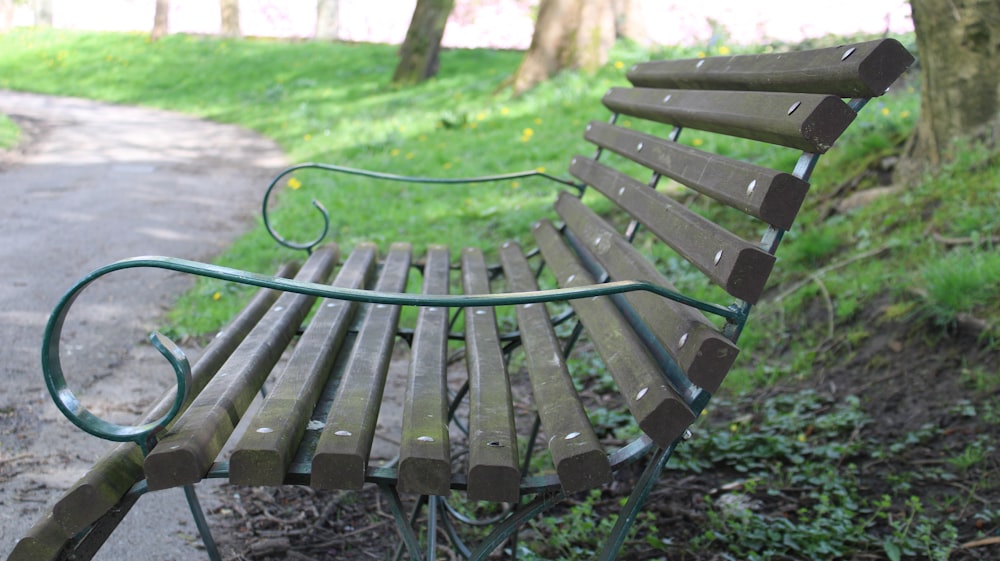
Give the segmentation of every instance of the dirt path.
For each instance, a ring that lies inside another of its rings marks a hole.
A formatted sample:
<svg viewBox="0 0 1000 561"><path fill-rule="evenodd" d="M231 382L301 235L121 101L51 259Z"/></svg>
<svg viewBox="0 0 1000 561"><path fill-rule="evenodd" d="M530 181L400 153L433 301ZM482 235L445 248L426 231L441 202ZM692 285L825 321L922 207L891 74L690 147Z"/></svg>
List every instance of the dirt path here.
<svg viewBox="0 0 1000 561"><path fill-rule="evenodd" d="M45 389L40 370L40 341L47 316L61 294L84 273L117 259L149 253L208 260L251 226L263 185L284 162L282 152L269 140L236 127L210 123L173 113L102 104L89 101L0 91L0 111L14 118L26 131L30 141L16 151L0 154L0 264L0 347L4 356L0 371L0 559L5 559L15 543L59 493L76 480L109 445L78 430L57 412ZM146 271L118 274L97 283L73 308L63 339L65 365L71 385L83 392L94 385L90 405L99 414L130 419L171 384L171 373L144 339L164 310L192 281L179 275ZM192 547L196 533L179 490L143 500L96 559L128 559L139 555L148 561L207 558ZM129 379L140 367L155 374L155 381Z"/></svg>

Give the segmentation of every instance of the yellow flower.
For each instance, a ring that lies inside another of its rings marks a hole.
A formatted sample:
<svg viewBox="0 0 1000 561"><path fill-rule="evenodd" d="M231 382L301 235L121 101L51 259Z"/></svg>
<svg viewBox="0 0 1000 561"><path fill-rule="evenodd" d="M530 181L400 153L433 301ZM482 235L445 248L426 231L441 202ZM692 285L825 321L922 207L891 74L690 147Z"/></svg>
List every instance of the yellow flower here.
<svg viewBox="0 0 1000 561"><path fill-rule="evenodd" d="M535 171L539 173L545 173L546 169L545 167L537 167Z"/></svg>
<svg viewBox="0 0 1000 561"><path fill-rule="evenodd" d="M542 119L536 117L533 122L534 122L535 125L539 125L542 123Z"/></svg>
<svg viewBox="0 0 1000 561"><path fill-rule="evenodd" d="M910 116L910 112L907 110L905 110L900 113L900 117L904 119L908 118Z"/></svg>
<svg viewBox="0 0 1000 561"><path fill-rule="evenodd" d="M505 115L509 114L509 109L505 106L504 106L500 108L500 111L501 115Z"/></svg>
<svg viewBox="0 0 1000 561"><path fill-rule="evenodd" d="M881 112L883 116L887 116L890 115L891 112L889 108L887 107L883 107L885 108L882 108Z"/></svg>
<svg viewBox="0 0 1000 561"><path fill-rule="evenodd" d="M390 155L393 157L395 157L399 155L401 151L397 148L395 148L390 151Z"/></svg>
<svg viewBox="0 0 1000 561"><path fill-rule="evenodd" d="M520 185L518 181L513 181L511 184L512 189L518 189Z"/></svg>
<svg viewBox="0 0 1000 561"><path fill-rule="evenodd" d="M718 52L721 55L727 55L731 53L731 52L730 48L724 45L719 47Z"/></svg>
<svg viewBox="0 0 1000 561"><path fill-rule="evenodd" d="M213 301L217 301L221 299L221 293L217 291L212 295L212 299Z"/></svg>
<svg viewBox="0 0 1000 561"><path fill-rule="evenodd" d="M307 141L311 140L311 134L305 134L303 138L306 142Z"/></svg>
<svg viewBox="0 0 1000 561"><path fill-rule="evenodd" d="M806 442L807 438L805 434L804 433L798 435L797 440L800 442Z"/></svg>
<svg viewBox="0 0 1000 561"><path fill-rule="evenodd" d="M616 69L620 69L624 68L625 64L621 61L616 61L614 62L614 66Z"/></svg>
<svg viewBox="0 0 1000 561"><path fill-rule="evenodd" d="M406 152L405 158L408 160L412 160L415 156L416 155L412 152L408 152L407 154Z"/></svg>
<svg viewBox="0 0 1000 561"><path fill-rule="evenodd" d="M295 190L299 189L302 185L301 181L294 177L293 177L288 180L287 184L289 188Z"/></svg>
<svg viewBox="0 0 1000 561"><path fill-rule="evenodd" d="M475 118L477 121L481 121L485 120L486 116L486 112L478 112Z"/></svg>
<svg viewBox="0 0 1000 561"><path fill-rule="evenodd" d="M523 136L531 137L534 133L533 129L531 128L525 128L523 131Z"/></svg>
<svg viewBox="0 0 1000 561"><path fill-rule="evenodd" d="M692 144L695 146L700 146L704 144L704 141L700 138L695 138L694 140L693 138Z"/></svg>

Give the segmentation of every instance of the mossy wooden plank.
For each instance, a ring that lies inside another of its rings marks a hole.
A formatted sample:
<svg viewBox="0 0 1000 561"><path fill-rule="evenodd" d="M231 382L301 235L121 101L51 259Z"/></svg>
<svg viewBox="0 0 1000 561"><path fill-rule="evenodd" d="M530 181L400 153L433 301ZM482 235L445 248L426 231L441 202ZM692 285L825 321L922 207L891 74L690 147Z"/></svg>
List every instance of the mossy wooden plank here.
<svg viewBox="0 0 1000 561"><path fill-rule="evenodd" d="M284 350L297 331L316 297L285 292L277 301L194 400L189 408L145 459L144 466L149 488L155 490L195 483L201 480L221 450ZM337 247L329 246L314 253L294 278L310 282L323 282L328 278L337 259Z"/></svg>
<svg viewBox="0 0 1000 561"><path fill-rule="evenodd" d="M595 433L571 379L561 347L544 304L528 304L515 307L521 339L527 359L527 367L535 403L562 488L568 493L589 489L606 483L611 479L610 463ZM514 243L506 243L498 251L510 291L533 291L539 289L534 274L519 246Z"/></svg>
<svg viewBox="0 0 1000 561"><path fill-rule="evenodd" d="M694 265L713 281L734 297L754 303L759 299L775 262L774 256L763 250L757 244L748 242L685 207L680 203L636 180L602 164L586 158L579 157L574 159L569 172L599 191L627 211L678 253ZM573 196L565 192L560 194L557 206Z"/></svg>
<svg viewBox="0 0 1000 561"><path fill-rule="evenodd" d="M713 392L718 388L738 354L738 348L727 338L698 310L648 292L638 291L625 294L625 298L690 380L704 389ZM558 212L570 229L610 275L611 280L641 280L672 288L671 283L631 244L605 221L574 197L565 197L557 203Z"/></svg>
<svg viewBox="0 0 1000 561"><path fill-rule="evenodd" d="M323 489L360 489L364 482L365 472L369 458L400 312L400 306L376 304L369 306L332 406L312 459L311 486ZM381 292L399 293L405 290L411 259L410 244L392 244L375 289Z"/></svg>
<svg viewBox="0 0 1000 561"><path fill-rule="evenodd" d="M601 101L614 112L677 126L751 139L819 154L826 153L856 117L856 113L838 96L816 94L659 89L637 88L612 88Z"/></svg>
<svg viewBox="0 0 1000 561"><path fill-rule="evenodd" d="M419 311L413 339L406 394L403 407L398 484L400 491L425 495L446 495L450 492L451 474L450 440L448 431L446 379L449 309L441 307L421 307ZM450 254L445 246L431 246L428 250L424 271L423 293L441 295L449 293Z"/></svg>
<svg viewBox="0 0 1000 561"><path fill-rule="evenodd" d="M243 485L279 485L284 481L286 472L306 428L311 414L320 394L320 390L327 381L333 364L358 305L353 302L325 299L320 301L315 315L296 346L293 354L275 381L261 407L247 426L245 432L230 457L230 482ZM377 249L373 244L361 244L356 248L337 275L333 286L343 288L363 288L373 271Z"/></svg>
<svg viewBox="0 0 1000 561"><path fill-rule="evenodd" d="M508 374L500 344L494 308L486 307L465 308L466 361L469 377L470 398L468 495L471 500L484 500L500 502L515 502L519 495L520 473L518 465L517 440ZM488 273L482 251L476 248L465 248L462 253L462 271L463 291L468 294L488 294L490 290Z"/></svg>
<svg viewBox="0 0 1000 561"><path fill-rule="evenodd" d="M6 561L54 561L60 558L60 554L69 544L73 535L67 533L59 523L50 517L44 517L39 520L19 539L8 557Z"/></svg>
<svg viewBox="0 0 1000 561"><path fill-rule="evenodd" d="M605 296L569 301L584 325L596 350L603 360L639 427L659 446L666 447L679 437L695 417L690 408L670 385L654 360L610 299ZM571 249L566 245L558 231L548 220L542 220L535 224L533 232L544 257L560 286L568 287L594 284L595 280L577 260Z"/></svg>
<svg viewBox="0 0 1000 561"><path fill-rule="evenodd" d="M808 190L808 183L789 173L759 166L750 163L703 151L666 139L593 120L586 128L585 139L639 163L664 176L779 228L787 230L791 227Z"/></svg>
<svg viewBox="0 0 1000 561"><path fill-rule="evenodd" d="M894 38L819 49L747 55L722 56L694 59L654 61L635 65L628 73L628 78L634 85L648 87L750 91L777 91L833 94L842 97L876 97L882 95L886 90L913 61L913 56Z"/></svg>

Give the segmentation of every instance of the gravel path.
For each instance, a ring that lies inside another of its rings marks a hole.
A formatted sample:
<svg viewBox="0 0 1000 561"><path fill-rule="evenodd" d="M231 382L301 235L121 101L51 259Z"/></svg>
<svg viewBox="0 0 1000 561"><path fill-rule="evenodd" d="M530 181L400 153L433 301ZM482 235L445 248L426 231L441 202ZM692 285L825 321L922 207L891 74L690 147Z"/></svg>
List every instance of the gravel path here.
<svg viewBox="0 0 1000 561"><path fill-rule="evenodd" d="M117 259L152 253L204 260L210 259L251 226L265 182L285 161L274 143L238 127L216 124L173 113L64 98L0 91L0 110L21 124L29 140L17 150L0 154L0 239L0 344L4 357L0 370L0 557L5 559L22 533L111 445L78 431L57 411L45 389L40 370L40 342L47 315L63 292L77 279L93 269ZM191 285L192 279L159 271L129 271L106 277L89 289L74 307L64 332L64 366L72 387L89 396L86 404L99 414L131 421L172 383L172 372L144 339L174 298ZM95 559L208 559L192 545L199 542L179 489L144 498ZM144 372L145 380L135 380L135 372Z"/></svg>

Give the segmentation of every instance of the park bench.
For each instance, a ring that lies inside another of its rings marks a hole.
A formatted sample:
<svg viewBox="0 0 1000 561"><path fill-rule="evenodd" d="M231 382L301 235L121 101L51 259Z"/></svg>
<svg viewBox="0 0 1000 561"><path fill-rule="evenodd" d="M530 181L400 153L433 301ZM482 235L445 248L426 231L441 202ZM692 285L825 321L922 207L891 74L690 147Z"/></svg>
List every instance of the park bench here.
<svg viewBox="0 0 1000 561"><path fill-rule="evenodd" d="M531 228L534 251L509 241L497 249L498 264L489 264L483 249L431 246L416 256L408 243L393 243L382 256L375 244L359 243L345 258L337 245L317 239L307 243L290 242L275 231L268 216L270 193L296 171L312 168L396 181L433 181L321 164L295 165L277 176L265 194L264 220L276 241L308 252L301 268L291 265L270 276L167 257L142 257L117 262L92 272L67 292L51 315L42 348L44 377L59 409L84 431L119 443L70 489L17 545L10 559L89 559L143 493L177 487L185 489L211 558L219 557L194 493L194 484L211 477L251 486L306 485L322 489L359 489L367 483L379 487L395 516L403 550L413 559L433 559L439 532L465 558L483 559L516 535L519 528L569 495L610 484L625 466L644 465L601 556L614 558L670 456L721 383L739 353L736 344L752 306L762 297L783 233L791 228L809 187L809 177L820 155L830 149L870 98L882 95L914 60L899 42L888 39L806 51L651 62L636 65L626 74L633 87L612 87L602 101L614 116L588 124L583 136L597 147L595 156L572 156L567 181L538 171L444 182L469 183L541 175L560 188L553 208L558 220L540 219ZM60 331L73 300L89 284L112 271L154 267L261 287L247 307L213 340L192 367L177 346L156 332L150 338L175 370L177 383L138 426L112 424L88 412L68 386L60 362ZM380 464L369 461L393 346L400 339L411 349L396 459ZM773 170L678 142L682 128L740 137L802 153L792 170ZM505 505L481 544L465 544L457 535L449 501L487 501ZM638 429L630 442L605 442L595 431L587 412L592 406L617 407L631 415ZM575 349L598 355L616 387L578 391L568 357ZM681 293L669 278L679 270L688 279L697 271L719 290ZM513 355L530 380L530 392L513 392L510 381ZM667 191L697 193L699 213ZM627 128L626 123L656 122L665 135ZM404 308L414 308L415 324L402 326ZM625 162L631 175L607 164ZM537 454L549 454L551 462L531 461ZM637 180L635 163L646 169Z"/></svg>

